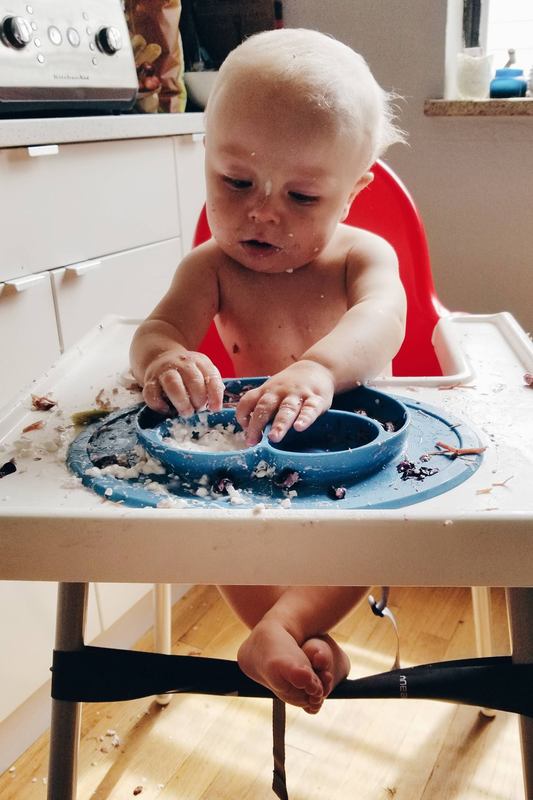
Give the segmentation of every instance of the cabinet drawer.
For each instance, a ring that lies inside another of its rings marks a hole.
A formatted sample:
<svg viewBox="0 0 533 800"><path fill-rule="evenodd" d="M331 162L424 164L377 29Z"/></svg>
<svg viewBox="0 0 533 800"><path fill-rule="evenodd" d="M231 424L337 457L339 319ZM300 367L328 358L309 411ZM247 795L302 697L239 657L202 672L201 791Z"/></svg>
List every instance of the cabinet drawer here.
<svg viewBox="0 0 533 800"><path fill-rule="evenodd" d="M54 642L56 611L57 584L46 582L25 582L1 581L0 586L0 635L4 643L3 654L0 660L0 721L4 719L50 678L50 667ZM86 632L86 642L94 639L100 632L95 600L94 586L90 586Z"/></svg>
<svg viewBox="0 0 533 800"><path fill-rule="evenodd" d="M2 149L0 153L0 196L2 200L0 267L0 280L5 280L175 237L179 234L177 190L175 176L173 142L171 136L162 138L71 144L45 147Z"/></svg>
<svg viewBox="0 0 533 800"><path fill-rule="evenodd" d="M181 240L177 238L124 252L111 256L55 270L51 274L52 283L58 316L58 325L63 349L70 347L105 316L111 313L129 317L143 318L150 312L166 291L181 257Z"/></svg>
<svg viewBox="0 0 533 800"><path fill-rule="evenodd" d="M19 391L49 368L59 355L60 351L52 293L48 274L44 273L6 283L0 284L0 374L2 378L2 390L0 394L0 406L7 405Z"/></svg>

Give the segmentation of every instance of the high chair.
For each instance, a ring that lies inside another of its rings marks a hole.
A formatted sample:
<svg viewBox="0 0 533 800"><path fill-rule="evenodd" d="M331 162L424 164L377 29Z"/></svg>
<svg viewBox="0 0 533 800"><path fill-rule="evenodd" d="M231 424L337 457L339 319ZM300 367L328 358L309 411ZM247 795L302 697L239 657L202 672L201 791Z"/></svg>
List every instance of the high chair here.
<svg viewBox="0 0 533 800"><path fill-rule="evenodd" d="M345 222L380 235L393 246L398 257L401 278L407 295L407 322L405 340L393 361L392 372L394 377L439 376L444 374L434 346L434 336L440 323L449 312L438 299L433 281L427 241L423 224L412 197L391 168L379 160L372 168L374 180L354 201ZM480 657L492 655L490 589L486 587L471 587L477 652ZM235 377L235 372L232 362L221 341L214 324L212 324L199 349L208 355L219 369L223 377ZM161 652L169 652L165 644L165 630L168 626L169 613L167 609L169 601L168 586L155 587L156 599L156 635ZM204 206L198 220L194 241L196 246L211 237ZM168 697L164 696L160 701L168 703Z"/></svg>

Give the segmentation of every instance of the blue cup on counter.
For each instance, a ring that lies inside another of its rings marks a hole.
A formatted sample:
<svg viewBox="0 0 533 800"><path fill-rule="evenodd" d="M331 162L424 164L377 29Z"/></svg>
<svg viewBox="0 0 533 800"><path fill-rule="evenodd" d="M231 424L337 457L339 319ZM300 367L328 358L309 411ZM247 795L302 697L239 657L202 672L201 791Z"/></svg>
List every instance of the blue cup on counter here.
<svg viewBox="0 0 533 800"><path fill-rule="evenodd" d="M527 88L527 82L522 69L516 68L501 68L496 70L495 76L491 82L490 87L490 98L496 98L525 97Z"/></svg>

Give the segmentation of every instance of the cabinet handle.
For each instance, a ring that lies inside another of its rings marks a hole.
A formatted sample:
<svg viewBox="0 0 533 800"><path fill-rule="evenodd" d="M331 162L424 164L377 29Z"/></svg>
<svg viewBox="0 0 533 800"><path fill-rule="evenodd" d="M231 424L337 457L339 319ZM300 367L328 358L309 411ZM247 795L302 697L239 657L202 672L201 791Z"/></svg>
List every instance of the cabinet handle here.
<svg viewBox="0 0 533 800"><path fill-rule="evenodd" d="M57 155L59 151L59 148L57 144L53 144L49 145L28 146L27 150L30 157L40 157L44 156Z"/></svg>
<svg viewBox="0 0 533 800"><path fill-rule="evenodd" d="M31 275L21 278L13 279L5 282L5 285L13 289L18 292L22 292L48 278L48 273L40 273L38 274Z"/></svg>
<svg viewBox="0 0 533 800"><path fill-rule="evenodd" d="M67 272L71 272L78 276L81 276L102 266L102 260L91 260L66 267Z"/></svg>

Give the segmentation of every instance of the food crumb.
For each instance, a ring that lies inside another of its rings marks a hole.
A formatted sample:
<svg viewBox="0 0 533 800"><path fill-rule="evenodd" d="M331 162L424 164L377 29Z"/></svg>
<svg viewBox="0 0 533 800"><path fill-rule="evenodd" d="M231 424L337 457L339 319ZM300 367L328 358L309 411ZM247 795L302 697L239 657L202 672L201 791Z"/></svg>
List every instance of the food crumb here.
<svg viewBox="0 0 533 800"><path fill-rule="evenodd" d="M136 796L142 793L144 787L141 785L137 785L133 790L133 795Z"/></svg>
<svg viewBox="0 0 533 800"><path fill-rule="evenodd" d="M57 402L46 396L42 396L32 395L32 408L36 410L46 411L50 410L57 405Z"/></svg>
<svg viewBox="0 0 533 800"><path fill-rule="evenodd" d="M16 463L14 457L0 467L0 479L8 475L13 473L17 471Z"/></svg>
<svg viewBox="0 0 533 800"><path fill-rule="evenodd" d="M44 428L44 423L43 419L38 421L34 422L26 426L22 429L22 434L30 432Z"/></svg>

